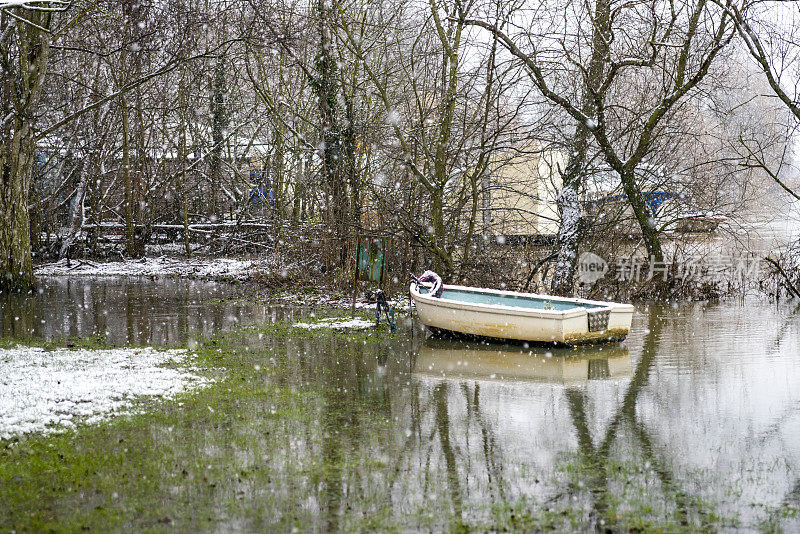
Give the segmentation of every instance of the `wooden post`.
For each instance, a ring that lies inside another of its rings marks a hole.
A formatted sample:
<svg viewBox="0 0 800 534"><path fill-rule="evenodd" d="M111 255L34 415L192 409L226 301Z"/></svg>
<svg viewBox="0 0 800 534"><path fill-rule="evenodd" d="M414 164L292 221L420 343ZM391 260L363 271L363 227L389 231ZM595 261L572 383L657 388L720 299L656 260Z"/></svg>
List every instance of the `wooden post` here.
<svg viewBox="0 0 800 534"><path fill-rule="evenodd" d="M358 278L360 263L360 245L361 237L357 235L356 246L356 257L354 273L354 278L353 293L351 314L351 318L355 318L355 309L356 299L358 284Z"/></svg>
<svg viewBox="0 0 800 534"><path fill-rule="evenodd" d="M387 267L387 259L388 241L388 237L381 237L382 249L382 257L381 270L379 276L379 286L382 290L385 289L385 282Z"/></svg>

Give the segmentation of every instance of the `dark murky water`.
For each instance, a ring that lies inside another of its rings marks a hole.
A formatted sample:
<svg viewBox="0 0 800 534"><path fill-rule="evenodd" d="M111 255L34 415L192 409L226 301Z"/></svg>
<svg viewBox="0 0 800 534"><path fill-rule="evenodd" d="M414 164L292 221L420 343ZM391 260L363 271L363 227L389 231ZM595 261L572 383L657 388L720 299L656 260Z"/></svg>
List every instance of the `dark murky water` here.
<svg viewBox="0 0 800 534"><path fill-rule="evenodd" d="M403 340L351 341L335 336L253 338L242 345L265 381L293 392L316 391L301 400L236 408L247 417L222 431L205 430L202 437L203 462L225 457L243 469L257 465L271 474L259 484L244 486L245 509L259 512L225 517L221 524L236 529L295 524L326 530L360 528L440 529L464 526L519 529L553 526L573 529L684 528L800 529L800 310L791 304L692 304L638 306L631 337L622 345L567 350L479 345L425 338L407 328ZM2 331L4 336L54 336L105 333L113 340L137 343L174 343L243 322L281 320L294 311L207 300L224 296L226 290L213 284L182 281L105 282L77 280L47 280L42 294L2 302ZM212 501L223 502L227 491L241 489L241 481L220 484ZM279 416L294 405L302 407L300 420ZM187 454L197 454L188 438Z"/></svg>
<svg viewBox="0 0 800 534"><path fill-rule="evenodd" d="M48 339L81 336L102 335L112 344L152 345L165 346L185 343L187 339L202 339L221 329L234 327L242 323L262 323L268 321L280 321L298 312L289 308L269 307L236 299L236 292L231 286L201 281L163 278L157 281L129 278L118 279L104 278L95 279L72 277L42 277L38 291L32 295L8 294L0 295L0 336L21 338L34 336Z"/></svg>

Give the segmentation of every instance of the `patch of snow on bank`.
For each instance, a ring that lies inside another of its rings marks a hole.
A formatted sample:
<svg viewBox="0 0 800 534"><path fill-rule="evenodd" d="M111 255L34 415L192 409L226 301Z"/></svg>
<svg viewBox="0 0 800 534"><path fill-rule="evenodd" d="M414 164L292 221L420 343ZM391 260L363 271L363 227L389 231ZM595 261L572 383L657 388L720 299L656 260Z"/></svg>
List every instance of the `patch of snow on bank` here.
<svg viewBox="0 0 800 534"><path fill-rule="evenodd" d="M308 306L312 307L317 306L329 306L341 308L350 308L352 305L352 297L332 297L322 294L315 294L309 295L297 292L278 296L277 299L285 302L291 305ZM389 306L394 306L396 313L405 313L408 308L407 300L403 298L398 298L388 301ZM374 311L377 306L375 302L370 302L360 299L355 303L355 308L361 310L370 310Z"/></svg>
<svg viewBox="0 0 800 534"><path fill-rule="evenodd" d="M369 328L375 325L375 321L370 321L358 318L346 320L342 320L338 318L326 318L314 323L294 323L293 326L297 328L312 329L328 328L333 329L362 329Z"/></svg>
<svg viewBox="0 0 800 534"><path fill-rule="evenodd" d="M52 263L41 265L36 268L36 275L124 276L187 276L207 278L249 278L254 272L270 270L270 265L264 260L249 260L226 258L217 258L192 260L163 257L102 263L83 260L73 260L69 262L65 259Z"/></svg>
<svg viewBox="0 0 800 534"><path fill-rule="evenodd" d="M47 349L19 346L0 350L0 439L37 431L55 432L74 427L75 417L83 417L86 422L92 423L108 418L114 413L123 413L135 396L155 396L168 397L207 385L211 381L186 370L163 367L165 363L185 361L189 353L185 350L177 349L160 351L149 348L97 350Z"/></svg>

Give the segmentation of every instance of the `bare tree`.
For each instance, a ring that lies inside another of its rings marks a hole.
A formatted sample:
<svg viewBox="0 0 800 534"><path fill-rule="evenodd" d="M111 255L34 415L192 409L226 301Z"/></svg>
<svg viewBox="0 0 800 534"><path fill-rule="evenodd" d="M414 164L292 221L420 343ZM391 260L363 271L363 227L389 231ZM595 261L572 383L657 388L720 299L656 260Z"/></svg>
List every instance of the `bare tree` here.
<svg viewBox="0 0 800 534"><path fill-rule="evenodd" d="M357 6L343 7L340 22L341 35L358 59L383 115L383 130L391 141L382 141L385 161L376 169L372 196L383 214L396 223L405 235L426 250L437 270L447 278L461 278L475 248L474 238L481 222L481 193L496 150L510 130L518 110L503 99L512 84L506 71L482 66L478 58L494 66L495 47L467 47L465 18L475 3L461 5L431 1L425 7L409 2L399 2L383 9L367 9Z"/></svg>
<svg viewBox="0 0 800 534"><path fill-rule="evenodd" d="M664 261L659 233L637 177L637 169L652 151L664 122L668 121L676 105L698 88L721 50L728 44L733 35L727 12L704 0L696 2L662 2L655 0L641 4L614 4L606 0L599 0L591 7L569 1L552 8L558 18L565 12L574 12L587 23L565 24L559 34L557 23L555 33L542 33L540 20L536 18L525 28L511 35L485 20L471 19L466 23L486 29L521 63L533 83L543 95L575 121L571 159L564 173L566 184L573 183L571 173L581 173L589 131L606 162L617 175L640 228L648 254L657 262ZM570 190L560 196L559 209L562 214L562 228L559 234L559 263L552 290L570 293L577 239L573 236L581 231ZM646 79L645 92L636 99L623 88L634 79ZM564 81L568 72L574 72L578 83L576 89ZM509 17L519 9L511 6Z"/></svg>
<svg viewBox="0 0 800 534"><path fill-rule="evenodd" d="M800 45L798 19L800 8L797 4L778 1L766 2L747 1L739 5L730 2L714 1L729 14L735 23L736 29L748 52L757 64L773 93L791 114L796 122L791 129L796 129L800 123L800 102L796 82L786 81L795 79L798 73L796 65L800 55ZM800 200L800 195L784 182L782 170L790 157L784 157L772 164L768 162L761 147L743 142L746 164L762 169L781 187L791 196Z"/></svg>

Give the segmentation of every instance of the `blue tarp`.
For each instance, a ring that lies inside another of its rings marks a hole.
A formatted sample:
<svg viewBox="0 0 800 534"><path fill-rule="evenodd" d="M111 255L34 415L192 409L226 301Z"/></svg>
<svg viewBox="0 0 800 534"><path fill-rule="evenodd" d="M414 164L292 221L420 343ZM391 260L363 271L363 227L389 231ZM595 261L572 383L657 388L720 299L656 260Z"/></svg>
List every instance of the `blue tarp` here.
<svg viewBox="0 0 800 534"><path fill-rule="evenodd" d="M272 189L261 188L263 189L254 189L250 191L249 202L254 203L264 203L268 202L270 204L274 204L274 197Z"/></svg>
<svg viewBox="0 0 800 534"><path fill-rule="evenodd" d="M677 193L663 191L643 192L643 196L651 213L655 215L666 200L673 198L684 198L684 196ZM588 204L602 204L608 202L618 202L627 199L627 194L621 194L611 195L592 201L588 202Z"/></svg>

